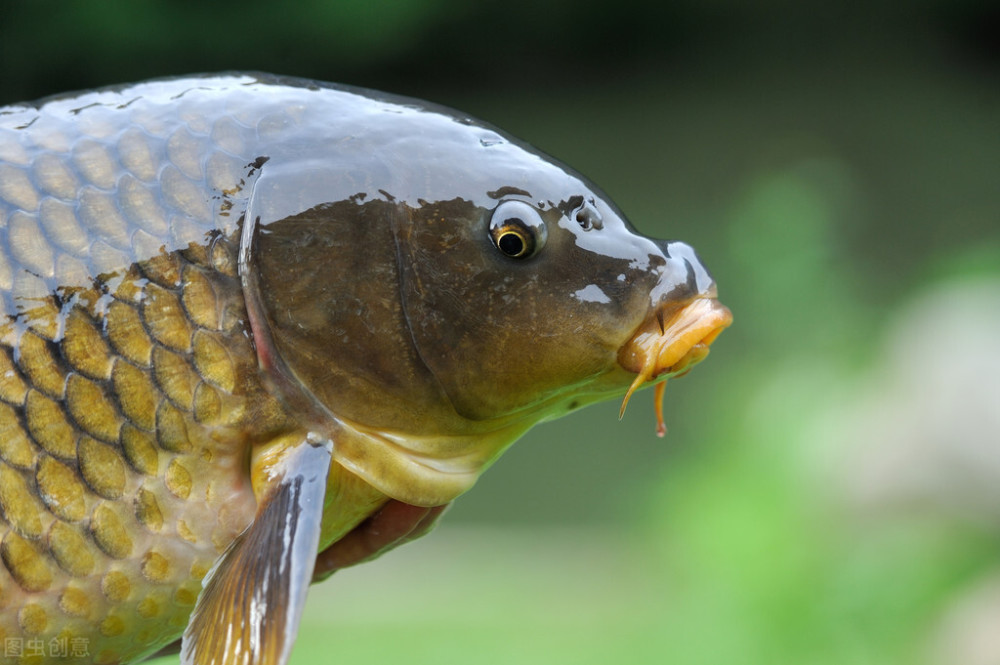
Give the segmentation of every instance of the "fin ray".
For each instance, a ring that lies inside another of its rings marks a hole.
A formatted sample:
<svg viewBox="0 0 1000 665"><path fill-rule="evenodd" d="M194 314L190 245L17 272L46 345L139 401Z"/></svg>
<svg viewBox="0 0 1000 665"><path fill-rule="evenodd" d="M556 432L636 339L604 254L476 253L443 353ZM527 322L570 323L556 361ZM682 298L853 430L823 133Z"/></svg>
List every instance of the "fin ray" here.
<svg viewBox="0 0 1000 665"><path fill-rule="evenodd" d="M282 476L274 488L262 502L253 523L228 547L207 577L183 638L181 661L182 665L285 665L293 645L314 566L318 546L326 479L331 461L332 445L329 441L320 446L304 441L292 449L280 465Z"/></svg>

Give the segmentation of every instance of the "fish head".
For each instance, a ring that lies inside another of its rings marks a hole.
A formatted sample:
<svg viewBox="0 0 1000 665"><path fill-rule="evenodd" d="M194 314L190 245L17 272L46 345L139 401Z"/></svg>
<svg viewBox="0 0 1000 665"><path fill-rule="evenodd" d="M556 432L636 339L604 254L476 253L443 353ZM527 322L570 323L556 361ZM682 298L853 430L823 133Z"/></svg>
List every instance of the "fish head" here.
<svg viewBox="0 0 1000 665"><path fill-rule="evenodd" d="M460 199L414 208L401 232L403 295L410 331L422 361L430 368L453 410L472 422L551 419L594 401L621 394L644 370L650 378L677 372L658 357L664 354L649 347L659 330L657 321L697 300L715 301L715 284L691 248L684 243L657 241L638 234L604 194L581 177L555 166L547 179L535 171L534 181L494 188L482 206ZM688 338L671 350L679 359L688 353L681 347L701 342ZM654 352L660 366L649 372L647 367Z"/></svg>
<svg viewBox="0 0 1000 665"><path fill-rule="evenodd" d="M337 424L335 459L390 496L417 505L438 505L464 492L512 441L539 421L555 418L595 401L619 397L656 378L681 374L706 355L710 342L730 321L728 310L717 303L715 282L688 244L650 239L636 232L608 197L579 173L491 127L438 108L390 103L392 112L370 113L349 132L350 141L315 142L281 164L265 164L255 187L244 231L242 266L260 361L285 399L310 414L316 428Z"/></svg>

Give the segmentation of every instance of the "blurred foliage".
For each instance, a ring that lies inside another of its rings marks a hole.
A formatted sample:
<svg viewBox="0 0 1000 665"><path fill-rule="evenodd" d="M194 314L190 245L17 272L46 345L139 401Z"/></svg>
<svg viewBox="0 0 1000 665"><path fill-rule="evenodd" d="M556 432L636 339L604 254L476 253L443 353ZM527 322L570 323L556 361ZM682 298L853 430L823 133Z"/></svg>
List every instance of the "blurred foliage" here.
<svg viewBox="0 0 1000 665"><path fill-rule="evenodd" d="M667 387L668 438L655 440L651 400L634 399L622 424L612 403L536 429L510 451L450 513L441 532L369 566L339 574L313 594L295 661L482 663L731 663L996 665L989 655L972 658L976 634L938 653L938 639L964 597L999 569L997 524L923 501L901 510L857 496L867 462L856 450L881 450L888 437L866 428L862 412L873 405L892 366L885 361L903 334L887 324L939 283L1000 277L1000 50L996 39L1000 10L980 0L872 1L861 8L842 3L796 3L789 0L648 2L395 0L382 2L308 0L282 5L257 1L77 0L2 0L0 7L0 100L7 102L148 77L231 69L265 70L392 90L459 107L528 140L591 176L617 201L643 233L689 241L710 266L736 319L703 367ZM964 343L1000 338L1000 329L948 334L930 354L947 358ZM960 387L1000 410L1000 390L985 369ZM915 469L905 455L874 481L888 488ZM923 414L914 408L884 415L918 430ZM961 477L930 473L940 492L960 485ZM1000 430L982 429L984 440L1000 443ZM947 369L936 369L927 384L948 380Z"/></svg>
<svg viewBox="0 0 1000 665"><path fill-rule="evenodd" d="M199 2L184 0L6 0L0 4L0 99L8 101L150 77L232 69L270 71L371 86L384 85L400 93L426 94L428 89L529 90L543 96L553 89L582 86L597 90L615 80L649 69L675 77L700 76L706 66L723 67L733 79L754 68L811 69L814 76L835 76L890 50L901 56L923 52L944 56L964 68L983 69L994 76L999 54L991 29L999 18L996 7L980 0L917 0L902 10L893 0L871 0L860 13L834 2L798 3L789 0L652 2L631 0L610 4L596 0L486 0L471 4L456 0L302 0L286 7L258 0Z"/></svg>

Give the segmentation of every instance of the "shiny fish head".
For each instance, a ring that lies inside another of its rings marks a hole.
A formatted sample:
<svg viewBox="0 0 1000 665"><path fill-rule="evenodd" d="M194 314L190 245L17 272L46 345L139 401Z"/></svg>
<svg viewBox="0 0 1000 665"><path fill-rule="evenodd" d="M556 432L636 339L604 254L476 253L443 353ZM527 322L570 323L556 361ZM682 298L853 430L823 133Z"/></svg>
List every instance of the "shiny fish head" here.
<svg viewBox="0 0 1000 665"><path fill-rule="evenodd" d="M270 155L254 185L242 242L249 307L260 354L279 390L317 423L334 423L363 434L366 443L334 449L341 462L392 497L422 505L438 505L465 491L506 446L539 420L557 417L588 403L617 396L654 378L681 373L703 357L710 342L729 321L728 309L716 304L714 282L691 248L682 243L657 241L638 234L606 195L573 170L489 126L449 111L409 99L358 97L352 100L364 122L339 116L336 134L297 143L294 156ZM657 336L651 328L664 317L674 317Z"/></svg>
<svg viewBox="0 0 1000 665"><path fill-rule="evenodd" d="M452 111L409 99L295 79L239 74L147 82L0 109L0 521L0 634L7 645L43 644L95 662L136 662L184 635L182 662L287 662L310 580L330 574L346 548L356 561L390 546L394 525L401 539L430 527L424 520L468 488L501 451L534 423L684 372L701 359L730 316L716 300L713 282L689 246L640 237L603 193L578 174L496 130Z"/></svg>

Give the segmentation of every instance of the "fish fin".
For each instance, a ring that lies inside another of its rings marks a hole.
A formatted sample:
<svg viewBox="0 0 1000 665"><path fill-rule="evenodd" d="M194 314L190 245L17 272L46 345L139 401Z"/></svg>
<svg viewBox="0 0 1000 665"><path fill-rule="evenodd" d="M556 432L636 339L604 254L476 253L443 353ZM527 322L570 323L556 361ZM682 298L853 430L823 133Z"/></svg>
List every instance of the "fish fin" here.
<svg viewBox="0 0 1000 665"><path fill-rule="evenodd" d="M233 541L207 576L183 638L180 662L184 665L283 665L287 663L296 635L317 553L326 481L331 461L332 443L318 445L305 441L292 448L276 466L276 484L260 503L254 522Z"/></svg>
<svg viewBox="0 0 1000 665"><path fill-rule="evenodd" d="M383 507L344 536L317 555L313 578L314 583L324 580L338 570L372 560L399 546L422 537L432 529L449 504L430 508L414 506L391 498Z"/></svg>

